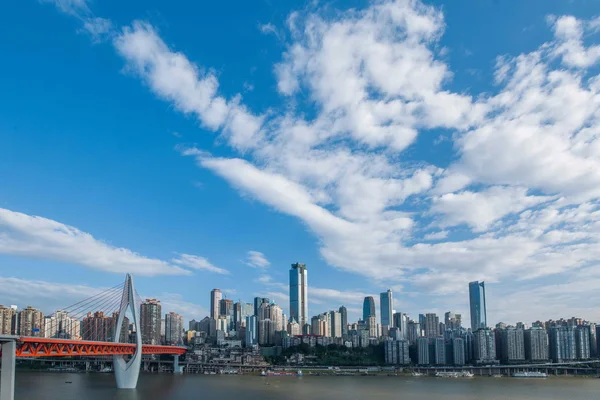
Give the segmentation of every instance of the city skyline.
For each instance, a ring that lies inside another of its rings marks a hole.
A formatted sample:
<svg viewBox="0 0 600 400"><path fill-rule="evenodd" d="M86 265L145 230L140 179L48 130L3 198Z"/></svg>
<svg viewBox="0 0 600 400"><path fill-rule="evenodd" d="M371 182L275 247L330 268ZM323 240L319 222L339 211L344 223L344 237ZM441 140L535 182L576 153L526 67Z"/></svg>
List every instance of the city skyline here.
<svg viewBox="0 0 600 400"><path fill-rule="evenodd" d="M310 267L309 310L335 311L344 304L350 321L361 316L364 297L373 296L380 324L380 293L390 287L395 294L391 308L411 316L435 312L441 319L449 309L462 314L465 326L470 319L467 281L486 281L487 320L512 322L576 315L600 321L599 227L600 139L594 132L600 124L600 89L597 82L600 3L550 0L537 4L474 0L443 5L438 0L370 1L341 0L330 6L304 1L190 5L183 11L158 0L132 1L127 8L88 0L4 2L0 22L11 39L0 43L0 52L10 61L0 65L1 108L0 129L0 304L34 304L52 311L95 291L110 287L126 272L134 273L142 297L161 299L163 307L186 317L210 315L209 291L217 286L229 300L270 298L289 316L289 263L299 260Z"/></svg>

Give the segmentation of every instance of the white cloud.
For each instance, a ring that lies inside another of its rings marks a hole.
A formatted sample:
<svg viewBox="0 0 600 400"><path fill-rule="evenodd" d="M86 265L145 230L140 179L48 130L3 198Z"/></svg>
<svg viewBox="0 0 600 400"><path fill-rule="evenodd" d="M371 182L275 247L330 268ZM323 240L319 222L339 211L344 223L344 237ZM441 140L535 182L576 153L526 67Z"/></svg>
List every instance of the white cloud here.
<svg viewBox="0 0 600 400"><path fill-rule="evenodd" d="M78 16L86 14L90 12L88 5L89 0L39 0L43 3L51 3L55 5L59 10L63 12L74 16Z"/></svg>
<svg viewBox="0 0 600 400"><path fill-rule="evenodd" d="M246 264L252 267L261 268L268 268L270 264L270 263L267 259L263 253L256 251L249 251L247 254Z"/></svg>
<svg viewBox="0 0 600 400"><path fill-rule="evenodd" d="M88 32L91 36L94 42L98 43L110 37L113 32L113 26L111 21L103 18L97 17L92 17L84 20L83 29Z"/></svg>
<svg viewBox="0 0 600 400"><path fill-rule="evenodd" d="M134 274L151 276L164 274L175 275L189 274L189 271L161 260L146 257L125 248L114 247L96 239L88 233L83 232L74 227L66 225L56 221L37 216L33 216L0 208L0 254L5 254L24 257L46 259L70 263L108 272L121 273L129 272Z"/></svg>
<svg viewBox="0 0 600 400"><path fill-rule="evenodd" d="M204 257L194 255L186 254L179 254L177 258L173 258L171 261L175 264L182 265L194 269L198 270L202 270L219 274L229 274L229 272L225 269L217 267L210 263L208 259Z"/></svg>

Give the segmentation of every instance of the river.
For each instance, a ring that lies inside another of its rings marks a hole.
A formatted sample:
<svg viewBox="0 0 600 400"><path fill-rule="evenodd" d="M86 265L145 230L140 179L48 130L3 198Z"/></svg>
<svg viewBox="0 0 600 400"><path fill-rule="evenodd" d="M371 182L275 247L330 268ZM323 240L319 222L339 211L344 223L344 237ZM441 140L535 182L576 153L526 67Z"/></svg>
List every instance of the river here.
<svg viewBox="0 0 600 400"><path fill-rule="evenodd" d="M552 377L548 379L531 379L478 377L472 378L445 378L401 376L355 377L308 376L300 377L260 377L256 376L141 374L137 390L119 390L115 388L113 374L82 374L29 372L17 371L15 400L104 400L109 399L126 400L233 399L242 400L265 399L301 400L312 399L342 400L359 399L399 399L406 400L421 399L464 400L506 400L510 399L537 400L563 399L574 400L588 400L600 398L600 378Z"/></svg>

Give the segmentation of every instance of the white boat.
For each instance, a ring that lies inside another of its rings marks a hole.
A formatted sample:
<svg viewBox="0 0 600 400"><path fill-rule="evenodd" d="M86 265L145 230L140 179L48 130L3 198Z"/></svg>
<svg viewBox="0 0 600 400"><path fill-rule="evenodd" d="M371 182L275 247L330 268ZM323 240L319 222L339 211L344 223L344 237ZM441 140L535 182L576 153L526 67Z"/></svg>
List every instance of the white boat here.
<svg viewBox="0 0 600 400"><path fill-rule="evenodd" d="M419 377L424 375L423 373L417 372L412 372L412 376L415 377Z"/></svg>
<svg viewBox="0 0 600 400"><path fill-rule="evenodd" d="M530 372L516 372L512 374L512 377L519 378L548 378L548 374L541 372L536 371L532 371Z"/></svg>
<svg viewBox="0 0 600 400"><path fill-rule="evenodd" d="M451 372L438 372L434 375L437 377L454 378L467 377L471 377L475 376L470 372L466 371L455 371Z"/></svg>

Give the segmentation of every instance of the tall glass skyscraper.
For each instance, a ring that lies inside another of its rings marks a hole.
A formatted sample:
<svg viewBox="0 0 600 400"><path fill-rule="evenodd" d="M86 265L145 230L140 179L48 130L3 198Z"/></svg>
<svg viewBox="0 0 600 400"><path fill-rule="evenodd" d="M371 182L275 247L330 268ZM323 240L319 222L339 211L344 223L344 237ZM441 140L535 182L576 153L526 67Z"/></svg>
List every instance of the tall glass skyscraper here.
<svg viewBox="0 0 600 400"><path fill-rule="evenodd" d="M289 273L290 307L290 319L294 318L302 328L309 322L308 318L307 279L307 270L305 264L296 263L291 265L291 268Z"/></svg>
<svg viewBox="0 0 600 400"><path fill-rule="evenodd" d="M389 288L386 292L380 293L381 322L382 327L386 326L388 328L393 326L392 315L393 311L393 303L392 292Z"/></svg>
<svg viewBox="0 0 600 400"><path fill-rule="evenodd" d="M485 297L485 287L484 282L473 281L469 283L470 312L471 320L471 329L474 331L487 328L486 300Z"/></svg>
<svg viewBox="0 0 600 400"><path fill-rule="evenodd" d="M376 313L374 300L372 296L368 296L364 298L363 307L363 321L368 321L368 318L372 316L376 318Z"/></svg>
<svg viewBox="0 0 600 400"><path fill-rule="evenodd" d="M216 320L220 314L220 302L222 298L222 293L220 289L215 288L211 292L210 313L210 318L214 319Z"/></svg>

